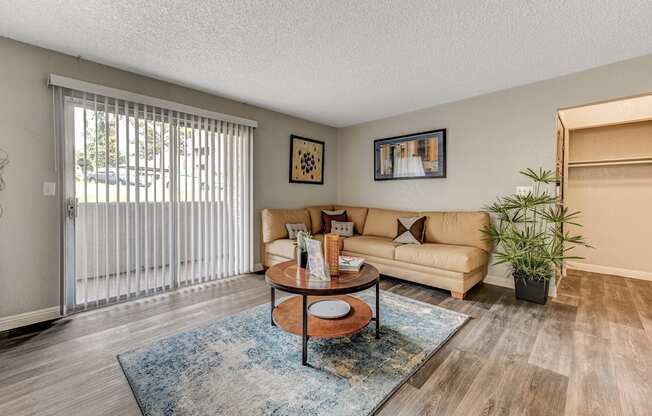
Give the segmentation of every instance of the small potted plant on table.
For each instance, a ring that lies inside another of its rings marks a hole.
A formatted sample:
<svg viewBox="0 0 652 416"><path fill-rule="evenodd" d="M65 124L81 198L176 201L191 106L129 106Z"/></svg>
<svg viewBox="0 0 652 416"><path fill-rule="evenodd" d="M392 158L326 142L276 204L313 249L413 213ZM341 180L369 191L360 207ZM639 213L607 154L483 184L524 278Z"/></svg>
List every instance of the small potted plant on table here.
<svg viewBox="0 0 652 416"><path fill-rule="evenodd" d="M561 266L564 260L582 258L566 254L576 246L589 246L582 236L569 234L562 226L567 225L582 226L576 221L581 212L569 212L567 208L559 204L557 199L551 192L558 179L552 171L541 169L537 172L531 169L519 172L533 181L533 190L525 195L512 195L500 198L486 208L495 217L486 232L496 245L495 264L508 263L511 267L515 285L516 298L545 305L548 293L550 279Z"/></svg>
<svg viewBox="0 0 652 416"><path fill-rule="evenodd" d="M310 233L306 231L299 231L297 234L297 263L300 268L306 268L308 260L307 243L306 245L307 240L311 239L312 237Z"/></svg>

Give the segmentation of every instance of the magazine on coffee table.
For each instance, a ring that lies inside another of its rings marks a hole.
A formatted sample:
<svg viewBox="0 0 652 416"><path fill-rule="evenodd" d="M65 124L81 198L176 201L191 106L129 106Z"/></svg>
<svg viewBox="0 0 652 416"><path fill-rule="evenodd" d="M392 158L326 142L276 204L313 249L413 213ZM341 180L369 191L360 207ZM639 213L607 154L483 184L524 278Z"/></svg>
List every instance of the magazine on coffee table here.
<svg viewBox="0 0 652 416"><path fill-rule="evenodd" d="M339 256L339 270L345 272L358 272L361 268L364 263L365 259L364 258L349 256Z"/></svg>

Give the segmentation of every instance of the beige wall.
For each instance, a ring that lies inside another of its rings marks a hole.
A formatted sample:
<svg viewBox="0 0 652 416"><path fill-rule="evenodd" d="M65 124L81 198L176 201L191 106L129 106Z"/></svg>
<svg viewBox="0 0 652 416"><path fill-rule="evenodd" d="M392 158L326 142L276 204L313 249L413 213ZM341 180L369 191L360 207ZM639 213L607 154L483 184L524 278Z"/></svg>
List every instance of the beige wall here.
<svg viewBox="0 0 652 416"><path fill-rule="evenodd" d="M206 109L257 120L260 124L255 134L254 192L256 215L256 236L259 228L259 210L263 207L292 207L333 202L336 198L336 129L190 89L82 60L69 56L6 39L0 37L0 147L9 153L10 164L5 170L6 190L0 193L0 203L4 208L4 214L0 221L0 317L51 307L59 304L59 207L57 198L42 196L43 181L56 181L57 175L54 169L54 148L52 122L52 95L46 84L47 75L53 73L152 96ZM323 186L288 183L289 137L291 133L326 141L326 161L325 182Z"/></svg>
<svg viewBox="0 0 652 416"><path fill-rule="evenodd" d="M51 94L45 84L48 73L54 73L225 113L258 120L259 126L256 132L254 193L257 223L259 209L265 207L293 207L336 202L346 204L421 210L479 209L498 195L514 192L514 186L525 183L516 172L527 166L553 166L555 109L606 99L652 91L652 55L576 74L338 130L179 86L73 58L65 55L0 38L0 147L9 152L11 162L5 173L8 188L0 194L0 202L5 208L4 218L0 218L0 317L59 305L59 216L57 198L42 196L42 182L57 180L54 169ZM373 182L373 139L443 127L448 129L448 179ZM287 183L290 133L326 140L325 186ZM492 268L494 276L505 272Z"/></svg>
<svg viewBox="0 0 652 416"><path fill-rule="evenodd" d="M575 254L586 258L579 263L647 273L652 275L652 259L650 245L652 234L652 222L650 218L652 203L652 164L638 165L595 167L570 167L567 183L566 204L572 211L582 211L581 231L594 248L578 248ZM569 142L569 160L574 161L647 156L652 156L652 121L571 131ZM570 231L577 232L577 228Z"/></svg>
<svg viewBox="0 0 652 416"><path fill-rule="evenodd" d="M542 166L554 169L555 146L554 141L556 109L613 98L652 92L652 55L643 57L555 79L549 80L354 126L338 130L338 203L416 210L478 210L498 196L515 192L515 186L528 183L517 174L521 168ZM439 128L447 128L447 178L374 182L372 140ZM503 279L507 285L506 269L492 267L490 275Z"/></svg>

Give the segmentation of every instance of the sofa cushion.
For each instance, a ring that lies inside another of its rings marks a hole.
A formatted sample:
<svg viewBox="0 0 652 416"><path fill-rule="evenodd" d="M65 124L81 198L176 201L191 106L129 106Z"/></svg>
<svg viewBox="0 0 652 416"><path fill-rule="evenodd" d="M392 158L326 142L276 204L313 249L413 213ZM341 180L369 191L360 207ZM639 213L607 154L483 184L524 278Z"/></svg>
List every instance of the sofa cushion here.
<svg viewBox="0 0 652 416"><path fill-rule="evenodd" d="M368 212L368 208L364 207L353 207L349 206L335 205L332 209L341 210L346 210L347 216L347 221L354 222L354 230L356 234L363 234L364 226Z"/></svg>
<svg viewBox="0 0 652 416"><path fill-rule="evenodd" d="M370 236L382 237L391 239L395 237L397 233L397 221L399 217L413 217L417 215L417 212L388 210L384 209L370 208L368 212L364 227L363 235Z"/></svg>
<svg viewBox="0 0 652 416"><path fill-rule="evenodd" d="M467 273L477 268L485 265L488 259L488 254L481 249L475 247L426 243L421 245L403 245L396 248L395 253L395 259L400 261L452 271Z"/></svg>
<svg viewBox="0 0 652 416"><path fill-rule="evenodd" d="M306 208L309 213L311 221L311 227L308 228L311 229L311 233L314 234L321 233L323 228L322 219L322 213L321 215L322 210L332 210L334 206L330 205L322 205L320 206L312 206Z"/></svg>
<svg viewBox="0 0 652 416"><path fill-rule="evenodd" d="M305 224L301 223L297 223L299 224L286 224L286 228L288 232L288 238L292 240L297 240L297 235L299 231L307 232L308 230Z"/></svg>
<svg viewBox="0 0 652 416"><path fill-rule="evenodd" d="M326 211L322 211L322 230L325 235L331 233L331 221L337 221L346 222L347 217L345 210L330 211L324 210Z"/></svg>
<svg viewBox="0 0 652 416"><path fill-rule="evenodd" d="M394 259L394 253L395 249L399 244L395 243L390 239L371 236L353 236L355 237L345 238L343 242L343 250L363 254L371 255L390 259Z"/></svg>
<svg viewBox="0 0 652 416"><path fill-rule="evenodd" d="M461 245L476 247L490 253L492 249L491 242L486 234L481 231L489 225L489 215L485 212L478 211L476 212L422 212L419 214L427 217L425 235L425 242L430 243Z"/></svg>
<svg viewBox="0 0 652 416"><path fill-rule="evenodd" d="M311 223L310 217L308 211L305 209L263 209L261 213L262 221L262 234L263 242L266 243L279 239L284 239L288 238L288 232L285 224L294 224L301 223L305 224L308 229L310 229Z"/></svg>
<svg viewBox="0 0 652 416"><path fill-rule="evenodd" d="M336 234L342 237L349 237L353 236L354 232L354 226L353 222L347 222L331 221L331 233Z"/></svg>
<svg viewBox="0 0 652 416"><path fill-rule="evenodd" d="M273 241L266 244L266 252L274 255L284 257L290 259L294 259L296 256L296 241L289 239L278 239Z"/></svg>
<svg viewBox="0 0 652 416"><path fill-rule="evenodd" d="M422 244L424 239L425 224L426 218L424 215L419 217L408 217L410 218L400 217L397 221L397 228L398 226L397 234L393 241L397 243L406 244Z"/></svg>
<svg viewBox="0 0 652 416"><path fill-rule="evenodd" d="M274 255L284 257L290 259L296 259L296 240L286 239L278 239L265 244L266 252ZM323 244L323 234L317 234L312 236L312 238L318 240Z"/></svg>

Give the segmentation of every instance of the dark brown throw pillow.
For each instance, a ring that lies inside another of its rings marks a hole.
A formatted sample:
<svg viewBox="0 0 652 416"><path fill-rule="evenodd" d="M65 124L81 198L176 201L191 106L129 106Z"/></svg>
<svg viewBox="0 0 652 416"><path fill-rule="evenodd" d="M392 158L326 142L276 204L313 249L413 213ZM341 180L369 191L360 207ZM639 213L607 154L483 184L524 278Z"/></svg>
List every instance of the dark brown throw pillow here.
<svg viewBox="0 0 652 416"><path fill-rule="evenodd" d="M393 241L402 244L422 244L425 236L425 226L426 216L420 217L397 218L397 234Z"/></svg>
<svg viewBox="0 0 652 416"><path fill-rule="evenodd" d="M345 222L347 221L346 210L328 211L322 209L321 215L322 213L323 234L327 234L331 232L331 221L336 221Z"/></svg>

